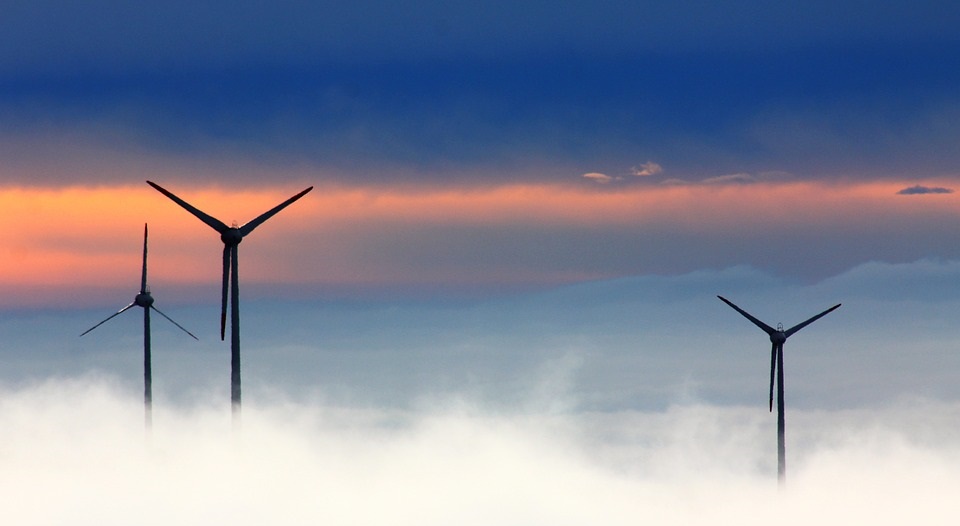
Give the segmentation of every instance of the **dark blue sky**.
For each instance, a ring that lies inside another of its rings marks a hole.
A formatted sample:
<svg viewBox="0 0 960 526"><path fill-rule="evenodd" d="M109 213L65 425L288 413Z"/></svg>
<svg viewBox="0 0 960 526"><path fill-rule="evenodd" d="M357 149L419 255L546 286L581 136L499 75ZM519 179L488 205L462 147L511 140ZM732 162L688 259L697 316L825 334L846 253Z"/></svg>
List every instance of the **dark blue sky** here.
<svg viewBox="0 0 960 526"><path fill-rule="evenodd" d="M337 7L293 2L270 7L206 8L173 5L141 12L100 1L88 9L25 7L4 20L6 52L0 54L0 112L4 135L76 133L106 149L136 149L189 158L243 157L264 164L304 164L333 171L348 182L370 184L400 180L469 182L571 178L588 171L616 172L653 159L677 176L699 178L731 173L782 170L809 178L901 176L908 170L927 177L955 173L957 128L960 86L960 39L945 29L956 15L937 4L767 5L741 1L724 8L693 2L686 11L655 3L637 7L573 2L560 12L549 4L421 4L405 9L368 3Z"/></svg>

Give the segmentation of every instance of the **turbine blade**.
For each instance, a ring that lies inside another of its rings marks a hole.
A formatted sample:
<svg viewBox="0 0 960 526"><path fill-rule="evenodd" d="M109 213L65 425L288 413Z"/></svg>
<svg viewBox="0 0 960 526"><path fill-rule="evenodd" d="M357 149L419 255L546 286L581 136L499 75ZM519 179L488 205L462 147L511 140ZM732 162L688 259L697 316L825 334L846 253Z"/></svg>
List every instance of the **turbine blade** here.
<svg viewBox="0 0 960 526"><path fill-rule="evenodd" d="M225 328L227 312L228 291L231 256L230 246L225 244L223 252L223 264L222 287L221 318L221 340L225 341Z"/></svg>
<svg viewBox="0 0 960 526"><path fill-rule="evenodd" d="M173 320L168 316L154 306L152 304L150 308L151 308L172 323L190 336L197 340L199 339L193 334L189 331Z"/></svg>
<svg viewBox="0 0 960 526"><path fill-rule="evenodd" d="M283 202L272 209L266 212L239 228L241 236L246 236L262 223L312 190L314 188L311 186Z"/></svg>
<svg viewBox="0 0 960 526"><path fill-rule="evenodd" d="M784 333L786 337L788 337L810 324L815 321L841 306L841 304L838 304L830 308L789 329Z"/></svg>
<svg viewBox="0 0 960 526"><path fill-rule="evenodd" d="M778 331L746 312L725 298L718 295L717 297L742 315L769 335L770 335Z"/></svg>
<svg viewBox="0 0 960 526"><path fill-rule="evenodd" d="M219 233L222 234L230 228L221 221L201 211L160 186L150 181L145 181L152 187L163 194Z"/></svg>
<svg viewBox="0 0 960 526"><path fill-rule="evenodd" d="M772 408L774 393L774 381L776 366L777 346L776 342L772 344L771 355L770 382L769 389L769 411L772 412Z"/></svg>
<svg viewBox="0 0 960 526"><path fill-rule="evenodd" d="M124 312L137 304L131 303L108 317L102 321L98 323L89 329L80 334L80 337L92 331L101 325L105 323L116 316Z"/></svg>
<svg viewBox="0 0 960 526"><path fill-rule="evenodd" d="M148 232L147 229L147 225L145 222L144 235L143 254L142 269L142 273L140 293L142 294L146 293L147 281L147 236Z"/></svg>

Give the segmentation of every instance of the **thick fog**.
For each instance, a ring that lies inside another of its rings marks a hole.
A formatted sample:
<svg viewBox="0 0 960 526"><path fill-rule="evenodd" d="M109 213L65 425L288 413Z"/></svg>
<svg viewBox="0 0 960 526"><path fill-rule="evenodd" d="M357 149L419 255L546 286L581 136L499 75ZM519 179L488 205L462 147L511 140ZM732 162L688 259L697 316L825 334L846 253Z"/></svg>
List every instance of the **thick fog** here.
<svg viewBox="0 0 960 526"><path fill-rule="evenodd" d="M2 392L0 407L0 486L5 496L5 521L14 524L235 524L476 525L694 524L838 523L848 521L864 524L942 523L956 514L953 497L960 488L960 435L955 431L960 404L913 399L868 411L793 411L788 422L788 483L785 491L776 489L774 417L757 407L676 404L659 411L556 413L532 408L504 411L467 399L425 401L417 408L401 411L285 402L279 399L249 403L244 409L241 432L233 432L228 412L210 399L185 408L160 408L155 415L153 433L145 434L137 393L120 387L110 378L89 377L71 380L52 380Z"/></svg>

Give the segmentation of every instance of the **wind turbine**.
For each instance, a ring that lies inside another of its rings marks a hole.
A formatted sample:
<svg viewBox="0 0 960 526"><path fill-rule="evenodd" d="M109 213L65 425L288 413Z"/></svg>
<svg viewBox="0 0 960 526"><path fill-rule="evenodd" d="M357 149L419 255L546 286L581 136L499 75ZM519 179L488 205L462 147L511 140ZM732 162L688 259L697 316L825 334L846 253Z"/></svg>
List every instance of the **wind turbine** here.
<svg viewBox="0 0 960 526"><path fill-rule="evenodd" d="M148 430L152 427L152 379L150 313L151 309L155 311L196 340L198 338L155 307L153 298L147 283L147 237L149 232L145 223L144 232L143 257L140 292L135 296L134 301L81 334L81 337L85 335L116 316L136 306L142 307L144 311L144 388L145 424Z"/></svg>
<svg viewBox="0 0 960 526"><path fill-rule="evenodd" d="M803 328L841 306L838 304L784 331L781 323L774 329L737 306L725 298L719 295L717 297L767 333L772 344L771 355L770 386L769 406L772 413L773 401L774 375L776 371L777 387L778 429L778 480L781 487L785 482L785 428L784 405L783 348L784 343L789 337Z"/></svg>
<svg viewBox="0 0 960 526"><path fill-rule="evenodd" d="M155 183L147 181L149 185L166 196L219 233L224 246L223 253L223 264L221 316L221 339L225 340L225 332L228 290L231 308L231 399L234 422L237 423L241 404L240 346L238 266L238 246L242 239L262 223L312 190L313 186L309 187L242 226L233 225L228 227L225 223L201 211Z"/></svg>

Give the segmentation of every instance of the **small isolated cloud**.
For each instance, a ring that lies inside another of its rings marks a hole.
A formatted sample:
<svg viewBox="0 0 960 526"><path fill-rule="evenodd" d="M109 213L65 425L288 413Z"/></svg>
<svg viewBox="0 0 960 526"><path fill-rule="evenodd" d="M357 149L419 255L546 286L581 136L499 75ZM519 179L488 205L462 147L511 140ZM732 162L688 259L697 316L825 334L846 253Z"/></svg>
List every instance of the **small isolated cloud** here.
<svg viewBox="0 0 960 526"><path fill-rule="evenodd" d="M936 194L946 194L953 193L953 190L945 187L931 187L923 186L918 184L911 187L904 188L897 192L898 195L913 195Z"/></svg>
<svg viewBox="0 0 960 526"><path fill-rule="evenodd" d="M701 181L704 184L729 184L733 183L742 184L747 184L756 182L757 178L750 174L746 173L737 173L735 174L731 174L707 178Z"/></svg>
<svg viewBox="0 0 960 526"><path fill-rule="evenodd" d="M603 173L593 172L583 174L582 177L600 184L607 184L618 181L623 181L629 176L642 177L646 177L658 174L663 171L662 167L657 163L649 161L638 166L631 167L628 173L612 176Z"/></svg>
<svg viewBox="0 0 960 526"><path fill-rule="evenodd" d="M743 172L712 177L707 178L702 180L701 183L709 185L726 184L748 184L779 181L788 179L792 176L788 172L778 171L767 171L754 174Z"/></svg>
<svg viewBox="0 0 960 526"><path fill-rule="evenodd" d="M661 173L663 170L661 166L657 163L649 161L639 166L631 168L631 174L635 176L642 177L649 176Z"/></svg>
<svg viewBox="0 0 960 526"><path fill-rule="evenodd" d="M582 177L593 181L602 184L607 184L616 179L603 173L592 172L583 174Z"/></svg>

